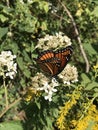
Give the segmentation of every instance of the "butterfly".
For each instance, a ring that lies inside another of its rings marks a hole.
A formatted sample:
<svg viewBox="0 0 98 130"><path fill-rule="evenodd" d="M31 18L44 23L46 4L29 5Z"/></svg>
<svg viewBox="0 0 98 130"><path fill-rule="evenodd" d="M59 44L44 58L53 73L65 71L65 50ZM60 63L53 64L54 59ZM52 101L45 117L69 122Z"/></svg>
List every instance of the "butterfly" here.
<svg viewBox="0 0 98 130"><path fill-rule="evenodd" d="M51 50L46 50L40 53L36 60L36 61L41 69L48 75L52 76L53 77L57 76L65 67L69 60L70 60L73 50L71 46L66 46L68 47L58 50L55 51Z"/></svg>

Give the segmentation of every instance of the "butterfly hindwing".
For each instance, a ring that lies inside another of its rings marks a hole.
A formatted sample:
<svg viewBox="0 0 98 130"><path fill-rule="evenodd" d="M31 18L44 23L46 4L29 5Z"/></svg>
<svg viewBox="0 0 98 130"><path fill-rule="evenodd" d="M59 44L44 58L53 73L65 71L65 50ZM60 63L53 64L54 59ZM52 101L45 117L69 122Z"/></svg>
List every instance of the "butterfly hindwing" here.
<svg viewBox="0 0 98 130"><path fill-rule="evenodd" d="M46 60L41 61L37 61L37 62L42 70L48 75L49 75L53 76L57 74L58 71L61 64L61 63L60 59L54 57Z"/></svg>

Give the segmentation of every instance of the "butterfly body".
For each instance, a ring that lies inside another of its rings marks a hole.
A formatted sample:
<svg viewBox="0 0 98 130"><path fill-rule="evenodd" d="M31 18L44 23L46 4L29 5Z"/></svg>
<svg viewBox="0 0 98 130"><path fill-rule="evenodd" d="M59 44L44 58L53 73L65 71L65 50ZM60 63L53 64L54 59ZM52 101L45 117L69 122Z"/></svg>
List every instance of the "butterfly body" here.
<svg viewBox="0 0 98 130"><path fill-rule="evenodd" d="M57 76L65 67L69 60L71 56L72 52L72 47L70 46L67 47L56 51L48 50L41 52L41 53L36 60L36 61L39 65L41 69L49 75L51 75L53 77Z"/></svg>

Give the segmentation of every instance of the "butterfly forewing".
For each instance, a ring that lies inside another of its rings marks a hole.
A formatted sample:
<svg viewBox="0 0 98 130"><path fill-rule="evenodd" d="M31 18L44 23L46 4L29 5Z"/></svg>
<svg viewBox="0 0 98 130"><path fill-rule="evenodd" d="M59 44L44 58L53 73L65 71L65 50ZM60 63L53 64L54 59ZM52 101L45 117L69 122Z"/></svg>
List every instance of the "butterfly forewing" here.
<svg viewBox="0 0 98 130"><path fill-rule="evenodd" d="M50 58L54 57L54 52L52 50L49 50L42 52L40 56L39 55L38 59L43 61L44 60L50 59Z"/></svg>
<svg viewBox="0 0 98 130"><path fill-rule="evenodd" d="M59 69L59 73L62 71L70 59L72 52L72 48L73 47L69 46L65 48L57 51L55 53L55 57L59 58L61 61L61 65Z"/></svg>

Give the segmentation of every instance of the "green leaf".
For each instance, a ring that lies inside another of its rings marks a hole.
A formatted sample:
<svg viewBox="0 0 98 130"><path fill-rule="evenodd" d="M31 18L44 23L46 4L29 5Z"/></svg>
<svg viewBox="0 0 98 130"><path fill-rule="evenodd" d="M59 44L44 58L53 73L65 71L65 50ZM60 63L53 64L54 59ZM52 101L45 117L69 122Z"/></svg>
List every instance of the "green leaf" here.
<svg viewBox="0 0 98 130"><path fill-rule="evenodd" d="M22 123L18 121L10 121L12 122L8 122L0 123L0 130L24 130L23 127Z"/></svg>
<svg viewBox="0 0 98 130"><path fill-rule="evenodd" d="M30 78L31 72L29 70L25 69L24 68L23 74L28 78Z"/></svg>
<svg viewBox="0 0 98 130"><path fill-rule="evenodd" d="M96 123L92 120L89 120L88 123L88 127L84 130L92 130L92 129L95 124Z"/></svg>
<svg viewBox="0 0 98 130"><path fill-rule="evenodd" d="M25 61L30 62L31 62L31 60L28 54L24 49L23 52L23 53Z"/></svg>
<svg viewBox="0 0 98 130"><path fill-rule="evenodd" d="M24 67L23 58L21 57L17 57L17 60L16 58L19 68L23 71L24 71Z"/></svg>
<svg viewBox="0 0 98 130"><path fill-rule="evenodd" d="M41 23L41 26L42 30L47 30L47 22L45 21Z"/></svg>
<svg viewBox="0 0 98 130"><path fill-rule="evenodd" d="M53 117L57 118L59 112L57 108L53 109L52 107L53 111L52 109L53 112L52 113Z"/></svg>
<svg viewBox="0 0 98 130"><path fill-rule="evenodd" d="M46 119L47 125L48 130L52 130L53 128L52 122L51 117L50 119L47 115Z"/></svg>
<svg viewBox="0 0 98 130"><path fill-rule="evenodd" d="M3 23L7 21L8 19L8 18L1 14L0 15L0 21Z"/></svg>
<svg viewBox="0 0 98 130"><path fill-rule="evenodd" d="M23 73L27 78L30 78L31 73L25 65L22 57L17 57L17 62L19 67Z"/></svg>
<svg viewBox="0 0 98 130"><path fill-rule="evenodd" d="M91 82L91 81L88 76L84 73L83 74L82 72L81 77L83 81L81 82L87 83Z"/></svg>
<svg viewBox="0 0 98 130"><path fill-rule="evenodd" d="M98 6L97 6L92 13L98 17Z"/></svg>
<svg viewBox="0 0 98 130"><path fill-rule="evenodd" d="M91 44L86 44L85 42L84 47L87 51L88 51L89 55L96 55L98 53L96 51Z"/></svg>
<svg viewBox="0 0 98 130"><path fill-rule="evenodd" d="M46 2L42 3L45 5L43 7L45 12L47 13L49 10L49 4Z"/></svg>
<svg viewBox="0 0 98 130"><path fill-rule="evenodd" d="M35 101L36 105L40 111L41 107L40 101L39 103L36 99Z"/></svg>
<svg viewBox="0 0 98 130"><path fill-rule="evenodd" d="M0 26L0 40L8 31L8 27L2 28Z"/></svg>
<svg viewBox="0 0 98 130"><path fill-rule="evenodd" d="M94 81L90 83L86 86L85 90L90 90L96 87L97 89L98 87L98 83Z"/></svg>
<svg viewBox="0 0 98 130"><path fill-rule="evenodd" d="M14 52L12 53L16 55L19 49L19 48L16 42L12 41L7 42L9 43L3 44L1 45L2 51L3 49L6 50L12 50Z"/></svg>
<svg viewBox="0 0 98 130"><path fill-rule="evenodd" d="M22 87L25 87L26 86L25 79L23 78L21 78L20 83Z"/></svg>

